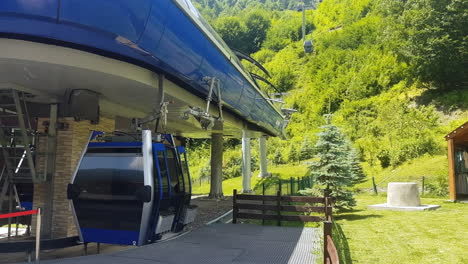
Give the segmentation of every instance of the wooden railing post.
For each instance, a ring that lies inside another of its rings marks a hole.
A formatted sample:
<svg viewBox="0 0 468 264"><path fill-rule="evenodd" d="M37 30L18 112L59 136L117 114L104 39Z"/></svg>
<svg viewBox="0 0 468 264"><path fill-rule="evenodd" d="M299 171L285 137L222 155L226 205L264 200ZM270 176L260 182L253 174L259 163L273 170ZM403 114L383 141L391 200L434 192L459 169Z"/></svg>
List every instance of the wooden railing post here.
<svg viewBox="0 0 468 264"><path fill-rule="evenodd" d="M422 195L424 195L425 187L425 176L422 176L422 187L421 191Z"/></svg>
<svg viewBox="0 0 468 264"><path fill-rule="evenodd" d="M330 221L324 221L324 247L323 251L324 257L324 264L328 264L331 263L330 254L329 256L328 249L328 241L327 237L332 235L332 222Z"/></svg>
<svg viewBox="0 0 468 264"><path fill-rule="evenodd" d="M328 219L328 204L329 202L328 197L324 197L324 205L325 221L329 220Z"/></svg>
<svg viewBox="0 0 468 264"><path fill-rule="evenodd" d="M293 185L294 181L293 177L290 177L290 188L291 192L290 190L290 195L294 195L294 186Z"/></svg>
<svg viewBox="0 0 468 264"><path fill-rule="evenodd" d="M326 221L332 221L332 198L330 197L325 197L325 217Z"/></svg>
<svg viewBox="0 0 468 264"><path fill-rule="evenodd" d="M376 178L372 177L373 190L374 190L375 195L378 195L377 185L375 183L375 179Z"/></svg>
<svg viewBox="0 0 468 264"><path fill-rule="evenodd" d="M278 217L277 221L277 225L280 226L281 226L281 191L278 191L277 194L277 217Z"/></svg>
<svg viewBox="0 0 468 264"><path fill-rule="evenodd" d="M235 188L233 191L233 218L232 223L235 224L237 223L237 217L238 209L236 201L237 195L237 191Z"/></svg>

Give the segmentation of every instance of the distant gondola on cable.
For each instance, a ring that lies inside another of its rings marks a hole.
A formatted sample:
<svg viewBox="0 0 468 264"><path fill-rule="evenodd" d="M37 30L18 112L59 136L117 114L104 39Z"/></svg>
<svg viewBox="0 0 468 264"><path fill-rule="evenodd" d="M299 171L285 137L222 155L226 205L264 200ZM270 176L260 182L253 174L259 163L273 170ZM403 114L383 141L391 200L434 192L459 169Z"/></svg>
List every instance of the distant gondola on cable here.
<svg viewBox="0 0 468 264"><path fill-rule="evenodd" d="M190 205L191 195L191 183L185 148L176 145L171 135L159 134L152 135L151 131L143 130L141 134L119 134L109 136L102 134L96 137L97 132L93 134L80 160L67 191L68 199L70 199L80 238L85 243L90 242L129 245L142 245L154 242L161 239L163 233L174 232L181 232L185 225L193 221L195 217L196 207Z"/></svg>

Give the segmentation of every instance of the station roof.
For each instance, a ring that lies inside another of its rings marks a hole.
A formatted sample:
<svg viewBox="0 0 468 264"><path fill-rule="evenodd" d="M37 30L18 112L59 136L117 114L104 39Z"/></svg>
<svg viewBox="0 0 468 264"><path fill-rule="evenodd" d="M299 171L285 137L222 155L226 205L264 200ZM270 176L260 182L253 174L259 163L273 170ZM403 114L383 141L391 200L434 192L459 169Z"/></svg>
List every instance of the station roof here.
<svg viewBox="0 0 468 264"><path fill-rule="evenodd" d="M447 140L452 139L457 143L463 143L468 144L468 121L462 125L445 136L446 141Z"/></svg>

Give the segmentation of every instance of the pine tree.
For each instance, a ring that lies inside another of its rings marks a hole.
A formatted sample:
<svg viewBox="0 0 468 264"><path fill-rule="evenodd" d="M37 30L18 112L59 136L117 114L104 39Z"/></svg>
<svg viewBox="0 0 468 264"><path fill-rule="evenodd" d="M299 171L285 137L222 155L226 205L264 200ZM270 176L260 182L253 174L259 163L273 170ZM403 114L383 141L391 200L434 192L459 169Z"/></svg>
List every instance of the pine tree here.
<svg viewBox="0 0 468 264"><path fill-rule="evenodd" d="M352 192L348 188L353 185L352 169L349 160L349 146L344 136L336 126L331 124L320 127L324 130L318 134L319 138L315 146L317 153L315 157L318 161L313 162L310 167L310 173L316 180L320 184L325 188L325 194L335 198L335 206L339 209L349 209L356 205Z"/></svg>
<svg viewBox="0 0 468 264"><path fill-rule="evenodd" d="M298 161L299 161L299 153L295 145L293 144L291 144L289 150L288 161L294 163Z"/></svg>
<svg viewBox="0 0 468 264"><path fill-rule="evenodd" d="M274 163L276 165L283 164L283 156L280 148L277 148L274 154L273 164Z"/></svg>
<svg viewBox="0 0 468 264"><path fill-rule="evenodd" d="M309 138L306 136L301 144L300 152L299 154L299 158L302 162L302 160L306 160L312 157L312 147L311 149Z"/></svg>
<svg viewBox="0 0 468 264"><path fill-rule="evenodd" d="M350 167L352 179L352 184L354 185L365 182L366 180L366 176L363 171L362 167L360 163L359 157L357 152L356 149L349 145L350 150L349 151L349 156L348 160Z"/></svg>

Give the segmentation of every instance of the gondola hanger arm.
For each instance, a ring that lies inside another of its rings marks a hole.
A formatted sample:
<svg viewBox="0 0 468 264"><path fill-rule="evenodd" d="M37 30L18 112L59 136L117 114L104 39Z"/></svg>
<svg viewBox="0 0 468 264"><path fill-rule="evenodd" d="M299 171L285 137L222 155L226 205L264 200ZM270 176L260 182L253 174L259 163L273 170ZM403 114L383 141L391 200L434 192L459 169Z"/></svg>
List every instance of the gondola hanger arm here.
<svg viewBox="0 0 468 264"><path fill-rule="evenodd" d="M206 130L211 129L214 125L215 121L223 122L223 108L221 94L221 89L220 80L214 77L204 77L203 81L209 84L209 90L206 101L206 106L205 110L200 107L194 107L190 106L188 110L186 110L181 118L187 120L188 120L191 115L195 117L199 122L202 128ZM211 105L215 91L217 92L217 101L219 114L217 118L209 113Z"/></svg>

